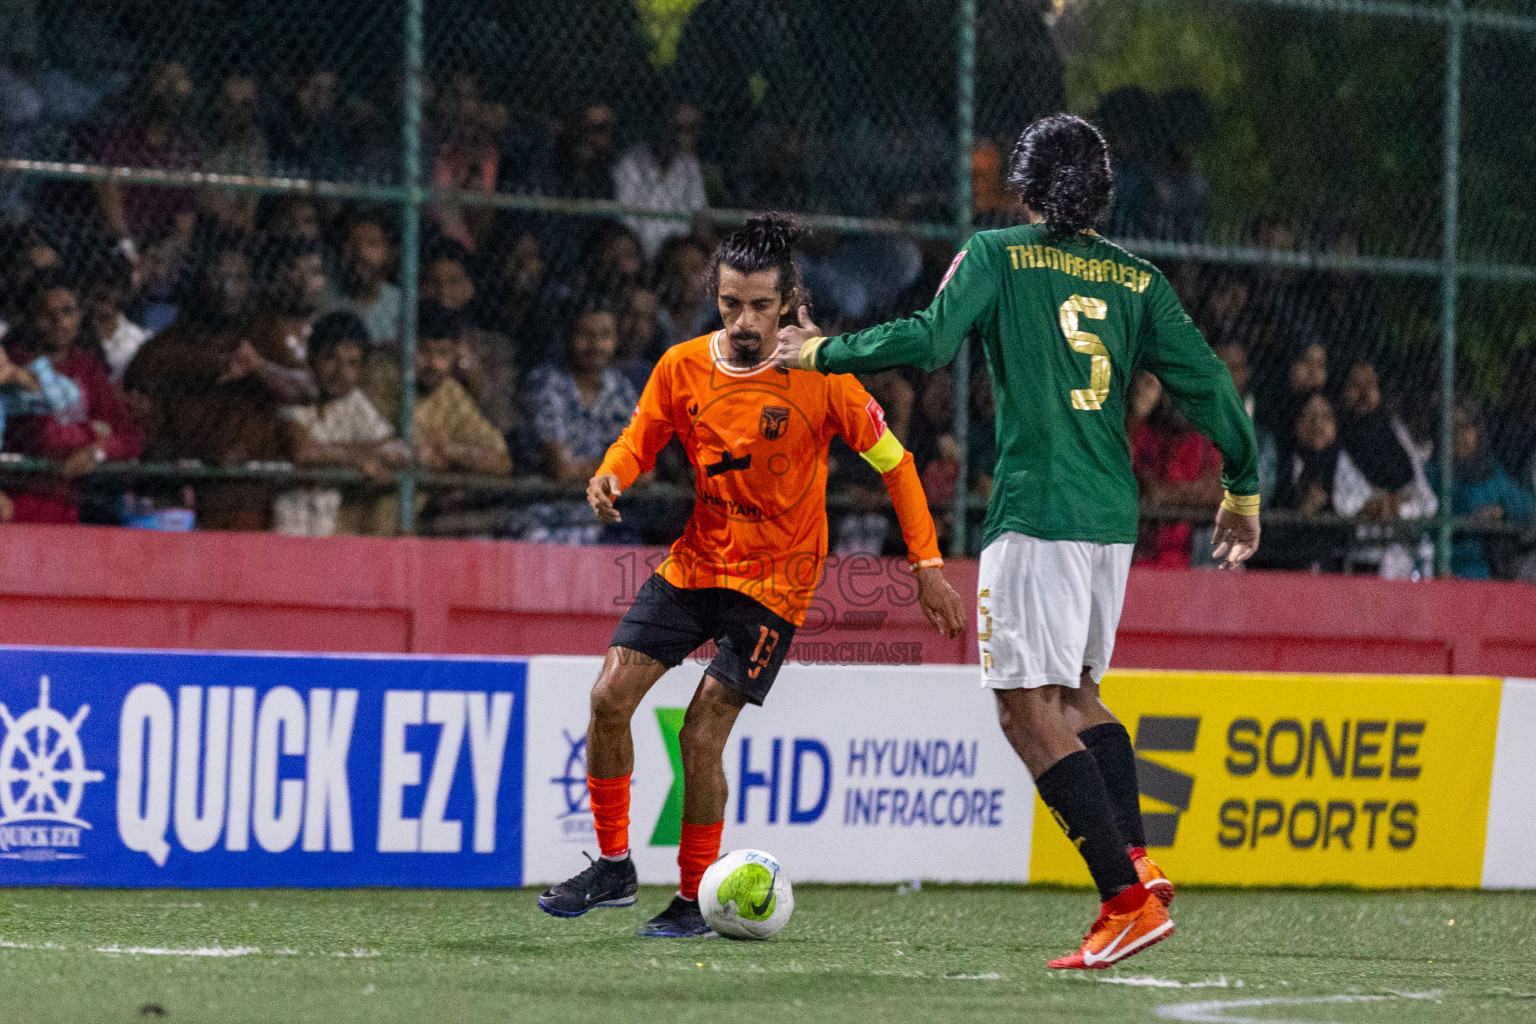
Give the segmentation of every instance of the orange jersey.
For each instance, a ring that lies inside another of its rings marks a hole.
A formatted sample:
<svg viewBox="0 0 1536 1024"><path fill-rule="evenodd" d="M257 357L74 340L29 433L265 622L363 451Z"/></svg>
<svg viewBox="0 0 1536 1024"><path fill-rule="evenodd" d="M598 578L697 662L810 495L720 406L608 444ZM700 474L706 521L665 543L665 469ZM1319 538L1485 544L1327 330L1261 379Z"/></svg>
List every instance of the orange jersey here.
<svg viewBox="0 0 1536 1024"><path fill-rule="evenodd" d="M726 587L746 594L795 624L802 623L820 577L827 550L826 491L829 441L837 434L881 472L896 509L913 567L942 564L934 524L911 456L886 427L882 408L853 376L775 370L768 361L748 370L731 366L721 352L723 331L676 345L665 352L646 385L630 423L608 451L597 473L615 473L625 489L653 465L657 454L675 434L681 441L695 472L696 503L687 527L658 571L669 583L682 588Z"/></svg>

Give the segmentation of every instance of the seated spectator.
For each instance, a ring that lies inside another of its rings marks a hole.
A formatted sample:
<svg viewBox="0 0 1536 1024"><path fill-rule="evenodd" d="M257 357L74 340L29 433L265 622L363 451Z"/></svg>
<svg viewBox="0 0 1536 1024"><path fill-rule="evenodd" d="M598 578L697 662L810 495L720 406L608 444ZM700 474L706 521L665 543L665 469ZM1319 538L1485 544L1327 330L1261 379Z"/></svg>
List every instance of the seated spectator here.
<svg viewBox="0 0 1536 1024"><path fill-rule="evenodd" d="M1251 387L1251 381L1247 349L1239 341L1228 339L1218 341L1213 347L1215 352L1227 367L1250 418L1254 418L1256 403ZM1259 481L1261 505L1267 506L1273 496L1276 484L1278 459L1275 438L1267 428L1256 423L1255 428L1259 450Z"/></svg>
<svg viewBox="0 0 1536 1024"><path fill-rule="evenodd" d="M225 76L214 99L211 123L206 132L210 145L206 160L206 167L213 172L241 175L263 174L268 167L269 147L258 120L260 97L256 77L246 72L236 71Z"/></svg>
<svg viewBox="0 0 1536 1024"><path fill-rule="evenodd" d="M421 287L422 302L441 306L457 318L459 351L454 367L454 375L470 394L483 414L504 437L518 426L517 395L517 353L508 335L478 326L470 319L476 309L477 286L464 248L451 241L443 240L434 246L423 268Z"/></svg>
<svg viewBox="0 0 1536 1024"><path fill-rule="evenodd" d="M549 196L584 199L614 200L613 180L615 116L611 107L600 102L578 107L562 127L559 140L548 163L530 174L534 191ZM546 258L559 278L573 276L582 255L582 244L591 222L578 216L556 215L546 219L542 240Z"/></svg>
<svg viewBox="0 0 1536 1024"><path fill-rule="evenodd" d="M312 68L294 75L289 81L287 93L269 120L267 130L272 163L278 172L320 179L336 177L347 165L345 130L338 109L338 87L336 71L322 68Z"/></svg>
<svg viewBox="0 0 1536 1024"><path fill-rule="evenodd" d="M886 317L893 312L900 297L917 281L923 270L922 252L912 241L891 235L859 234L840 237L828 232L816 232L811 235L797 258L808 290L819 298L829 301L854 322L859 323Z"/></svg>
<svg viewBox="0 0 1536 1024"><path fill-rule="evenodd" d="M614 364L618 344L617 317L609 307L595 306L580 312L571 327L565 365L549 365L535 372L529 381L530 423L542 450L546 474L559 483L587 481L629 420L639 396Z"/></svg>
<svg viewBox="0 0 1536 1024"><path fill-rule="evenodd" d="M81 328L81 314L74 291L58 276L36 278L26 302L26 317L21 330L7 340L8 353L14 362L28 364L44 356L59 374L76 382L81 401L64 408L16 418L12 423L8 449L24 455L61 461L60 476L22 484L11 490L15 522L74 523L79 521L78 493L73 482L95 470L101 462L137 460L144 444L144 436L102 362L76 344Z"/></svg>
<svg viewBox="0 0 1536 1024"><path fill-rule="evenodd" d="M1301 402L1291 427L1292 432L1287 445L1287 461L1283 463L1271 508L1305 517L1333 515L1334 492L1340 453L1335 412L1332 405L1322 392L1314 392ZM1317 571L1340 571L1352 529L1293 521L1277 523L1266 531L1267 552L1263 563L1265 567Z"/></svg>
<svg viewBox="0 0 1536 1024"><path fill-rule="evenodd" d="M99 356L108 367L113 383L118 382L134 356L150 336L150 332L129 320L124 311L133 290L133 270L125 257L115 251L100 260L95 269L87 275L81 289L81 302L84 314L83 346Z"/></svg>
<svg viewBox="0 0 1536 1024"><path fill-rule="evenodd" d="M268 239L285 240L295 239L318 243L322 236L319 210L315 202L305 196L296 194L281 194L264 196L257 205L257 227Z"/></svg>
<svg viewBox="0 0 1536 1024"><path fill-rule="evenodd" d="M833 487L851 502L852 508L840 517L836 527L832 551L839 557L862 555L878 557L883 554L890 529L888 494L878 471L861 459L839 438L830 451L829 489Z"/></svg>
<svg viewBox="0 0 1536 1024"><path fill-rule="evenodd" d="M287 406L278 412L292 460L297 466L348 467L360 470L373 482L384 485L392 480L392 470L410 463L410 453L358 387L368 341L362 320L350 312L334 312L318 320L311 338L310 356L319 393L318 404ZM273 529L280 534L326 537L338 532L338 521L343 508L341 491L333 487L305 487L278 494L273 504ZM360 532L357 528L340 532Z"/></svg>
<svg viewBox="0 0 1536 1024"><path fill-rule="evenodd" d="M203 133L210 146L203 165L207 170L217 173L247 176L265 174L269 163L269 147L259 122L259 89L255 75L236 70L225 76L214 100L210 122ZM234 224L247 222L254 216L255 196L229 189L209 188L199 194L199 207L221 223Z"/></svg>
<svg viewBox="0 0 1536 1024"><path fill-rule="evenodd" d="M500 158L494 140L507 128L508 116L505 106L480 101L478 84L473 75L461 71L453 75L438 107L440 122L437 126L446 136L437 150L431 169L433 187L444 190L489 193L495 192ZM434 203L429 211L439 231L472 252L476 251L494 216L493 208L484 206L464 207L456 202Z"/></svg>
<svg viewBox="0 0 1536 1024"><path fill-rule="evenodd" d="M954 431L956 391L952 367L941 367L924 375L916 388L916 399L911 420L909 443L919 470L926 473L928 465L935 457L940 440ZM959 480L953 479L946 485L951 495ZM929 490L930 501L937 502ZM929 482L925 479L924 484L926 491ZM954 454L958 460L958 448Z"/></svg>
<svg viewBox="0 0 1536 1024"><path fill-rule="evenodd" d="M1368 521L1389 521L1400 517L1417 518L1435 514L1435 499L1427 484L1417 486L1419 475L1403 438L1407 429L1387 413L1383 405L1376 368L1371 362L1359 362L1349 369L1342 394L1338 426L1342 448L1333 503L1340 514Z"/></svg>
<svg viewBox="0 0 1536 1024"><path fill-rule="evenodd" d="M661 247L657 261L657 291L660 308L659 315L667 347L701 336L719 325L719 311L707 291L705 277L709 264L710 252L690 235L668 239Z"/></svg>
<svg viewBox="0 0 1536 1024"><path fill-rule="evenodd" d="M1131 434L1132 463L1143 500L1154 506L1214 510L1222 499L1221 456L1202 434L1195 431L1162 390L1156 377L1143 371L1134 382L1130 405L1132 418L1137 421ZM1188 567L1191 563L1193 526L1189 521L1149 521L1136 550L1136 562L1161 567Z"/></svg>
<svg viewBox="0 0 1536 1024"><path fill-rule="evenodd" d="M416 364L415 453L418 464L427 469L501 475L511 474L512 467L505 439L485 417L453 374L462 347L458 340L462 318L437 303L423 304L418 315L418 351Z"/></svg>
<svg viewBox="0 0 1536 1024"><path fill-rule="evenodd" d="M340 249L338 279L329 286L322 305L325 311L346 310L360 317L367 331L366 339L371 345L386 346L398 343L401 309L401 290L387 279L393 256L389 238L380 218L369 214L362 214L347 222Z"/></svg>
<svg viewBox="0 0 1536 1024"><path fill-rule="evenodd" d="M1420 453L1413 444L1405 424L1385 409L1375 364L1362 359L1349 368L1341 398L1339 429L1342 448L1336 476L1334 505L1339 514L1360 519L1365 523L1390 523L1400 518L1415 519L1434 516L1439 504L1424 472L1429 452ZM1396 542L1369 544L1352 552L1351 565L1371 567L1387 578L1410 578L1418 569L1414 556L1403 543ZM1360 540L1368 540L1382 531L1363 524L1356 533Z"/></svg>
<svg viewBox="0 0 1536 1024"><path fill-rule="evenodd" d="M1532 494L1517 485L1491 453L1481 410L1469 402L1459 402L1453 413L1453 441L1452 513L1456 518L1471 517L1476 528L1527 527L1536 516ZM1512 578L1513 570L1509 538L1500 535L1458 531L1452 546L1451 565L1453 575L1467 579ZM1438 489L1440 477L1438 463L1430 465L1428 476L1431 486Z"/></svg>
<svg viewBox="0 0 1536 1024"><path fill-rule="evenodd" d="M544 171L538 184L538 191L550 195L574 198L614 200L614 148L615 116L611 107L602 103L589 103L577 109L564 127L552 166Z"/></svg>
<svg viewBox="0 0 1536 1024"><path fill-rule="evenodd" d="M584 483L596 470L602 458L628 422L638 400L637 393L614 364L618 343L617 318L610 308L593 305L578 314L571 326L565 364L541 367L530 377L528 423L543 460L545 474L560 484ZM523 539L587 545L615 535L594 519L584 500L548 503L528 511L533 521L522 528Z"/></svg>
<svg viewBox="0 0 1536 1024"><path fill-rule="evenodd" d="M1259 420L1280 439L1290 436L1296 415L1314 393L1327 389L1330 377L1327 351L1320 343L1303 338L1294 344L1284 365L1284 378L1260 380L1257 386L1259 397L1257 412Z"/></svg>
<svg viewBox="0 0 1536 1024"><path fill-rule="evenodd" d="M59 257L56 249L35 227L18 224L0 224L0 338L4 338L10 329L24 318L24 298L31 293L31 281L37 274L59 266Z"/></svg>
<svg viewBox="0 0 1536 1024"><path fill-rule="evenodd" d="M135 112L126 122L105 130L95 143L92 155L96 162L112 166L180 170L193 170L201 164L201 145L185 123L185 112L194 89L185 65L173 60L154 65L143 83ZM184 239L190 236L197 206L191 189L143 185L125 185L109 180L94 185L101 216L112 236L138 248L171 235Z"/></svg>
<svg viewBox="0 0 1536 1024"><path fill-rule="evenodd" d="M1274 507L1298 512L1304 515L1326 514L1333 511L1334 490L1340 449L1337 440L1337 421L1333 406L1322 392L1314 391L1302 402L1294 420L1292 442L1290 449L1292 459L1277 488Z"/></svg>
<svg viewBox="0 0 1536 1024"><path fill-rule="evenodd" d="M281 406L313 404L319 395L305 357L308 320L320 288L318 255L301 248L283 254L269 253L273 266L261 301L264 313L253 319L246 314L251 287L250 263L239 249L222 250L199 271L188 314L146 342L124 375L124 385L144 418L154 425L153 440L159 457L197 460L217 467L284 460L288 455L276 413ZM266 530L271 501L265 483L213 481L197 487L197 519L203 529Z"/></svg>
<svg viewBox="0 0 1536 1024"><path fill-rule="evenodd" d="M618 352L615 363L637 394L643 390L663 350L663 333L659 320L659 308L656 291L636 285L628 288L621 295L618 312Z"/></svg>
<svg viewBox="0 0 1536 1024"><path fill-rule="evenodd" d="M698 107L680 103L671 106L665 128L655 141L631 148L620 160L614 170L615 198L620 204L660 211L690 214L707 206L702 169L696 151L702 128L702 114ZM688 234L688 221L630 217L624 223L639 236L646 259L655 259L662 244L667 238Z"/></svg>
<svg viewBox="0 0 1536 1024"><path fill-rule="evenodd" d="M645 273L646 265L639 238L633 231L617 221L601 221L589 232L580 273L573 285L576 298L581 302L602 301L641 281Z"/></svg>

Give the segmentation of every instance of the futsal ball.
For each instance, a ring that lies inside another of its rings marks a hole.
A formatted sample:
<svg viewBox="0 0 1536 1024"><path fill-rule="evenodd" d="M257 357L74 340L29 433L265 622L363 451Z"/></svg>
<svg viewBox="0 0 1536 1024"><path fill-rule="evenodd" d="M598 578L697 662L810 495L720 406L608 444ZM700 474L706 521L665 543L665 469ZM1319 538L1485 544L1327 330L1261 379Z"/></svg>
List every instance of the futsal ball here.
<svg viewBox="0 0 1536 1024"><path fill-rule="evenodd" d="M704 873L699 890L700 907L706 921L717 934L744 940L765 940L779 932L790 919L794 904L790 880L776 859L763 851L743 849L733 851L719 858Z"/></svg>

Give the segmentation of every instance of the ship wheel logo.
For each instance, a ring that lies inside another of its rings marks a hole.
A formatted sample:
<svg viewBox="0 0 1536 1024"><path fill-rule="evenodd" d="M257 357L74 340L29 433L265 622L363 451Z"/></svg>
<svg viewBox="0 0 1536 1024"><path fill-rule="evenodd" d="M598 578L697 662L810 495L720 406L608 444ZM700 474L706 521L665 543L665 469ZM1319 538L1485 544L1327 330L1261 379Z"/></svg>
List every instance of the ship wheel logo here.
<svg viewBox="0 0 1536 1024"><path fill-rule="evenodd" d="M0 721L6 729L4 741L0 741L0 825L23 821L50 821L86 828L91 826L77 815L87 783L103 781L103 771L87 769L78 731L89 713L89 704L82 704L70 720L49 705L50 683L45 675L39 681L39 705L14 718L4 704L0 702Z"/></svg>
<svg viewBox="0 0 1536 1024"><path fill-rule="evenodd" d="M582 734L577 738L573 738L568 730L562 730L569 749L563 776L552 778L550 782L563 788L563 798L567 808L560 818L591 813L587 783L586 758L586 734Z"/></svg>

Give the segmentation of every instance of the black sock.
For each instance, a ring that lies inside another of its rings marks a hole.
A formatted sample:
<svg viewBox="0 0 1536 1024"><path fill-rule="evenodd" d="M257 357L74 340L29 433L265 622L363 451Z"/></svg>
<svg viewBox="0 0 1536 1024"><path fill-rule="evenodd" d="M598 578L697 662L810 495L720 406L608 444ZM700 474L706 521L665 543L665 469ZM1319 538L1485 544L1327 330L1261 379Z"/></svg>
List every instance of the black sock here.
<svg viewBox="0 0 1536 1024"><path fill-rule="evenodd" d="M1135 752L1128 732L1118 721L1090 727L1077 735L1097 763L1119 830L1129 846L1145 848L1146 842L1140 809Z"/></svg>
<svg viewBox="0 0 1536 1024"><path fill-rule="evenodd" d="M1127 846L1114 821L1103 779L1092 754L1084 750L1068 754L1035 780L1037 791L1086 862L1104 903L1139 881L1135 868L1126 853Z"/></svg>

